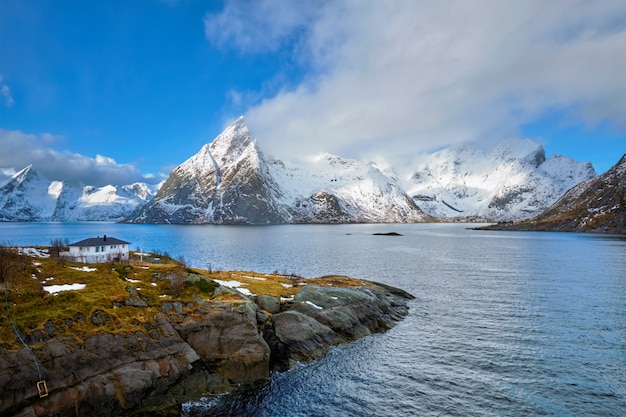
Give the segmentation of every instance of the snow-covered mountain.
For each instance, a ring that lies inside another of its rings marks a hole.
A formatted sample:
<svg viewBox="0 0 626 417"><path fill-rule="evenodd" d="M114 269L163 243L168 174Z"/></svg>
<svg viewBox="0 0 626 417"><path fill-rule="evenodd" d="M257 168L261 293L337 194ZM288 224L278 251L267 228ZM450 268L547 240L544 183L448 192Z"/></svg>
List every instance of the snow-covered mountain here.
<svg viewBox="0 0 626 417"><path fill-rule="evenodd" d="M581 182L597 176L590 163L580 163L567 156L556 155L546 159L545 152L542 146L530 140L519 139L502 142L488 153L483 152L469 145L451 147L427 156L417 167L406 183L407 192L425 212L433 216L448 218L455 217L484 219L500 221L528 218L541 213L562 196L568 189Z"/></svg>
<svg viewBox="0 0 626 417"><path fill-rule="evenodd" d="M542 146L530 140L510 140L500 144L487 153L468 145L452 147L426 156L403 182L392 170L383 170L375 163L348 159L326 153L296 162L285 162L264 156L249 131L244 119L240 118L196 154L177 167L159 189L140 183L125 186L75 187L63 182L47 180L30 166L16 173L14 169L0 169L0 221L124 221L133 223L258 224L303 223L390 223L432 221L437 219L506 221L530 218L545 210L573 186L597 176L590 163L580 163L567 156L556 155L547 159Z"/></svg>
<svg viewBox="0 0 626 417"><path fill-rule="evenodd" d="M288 222L297 223L339 223L362 222L368 223L387 222L419 222L433 219L423 213L405 192L398 179L393 173L385 172L372 162L365 163L325 153L304 161L287 164L277 160L270 161L270 170L276 182L280 185L282 192L280 202L289 212Z"/></svg>
<svg viewBox="0 0 626 417"><path fill-rule="evenodd" d="M506 230L532 230L586 232L607 233L626 233L626 155L624 155L619 162L605 173L599 176L576 185L546 211L529 220L514 222L506 222L491 226L489 229Z"/></svg>
<svg viewBox="0 0 626 417"><path fill-rule="evenodd" d="M390 222L414 222L428 219L402 189L397 178L384 173L373 164L366 164L326 154L301 164L286 164L282 161L266 158L251 137L244 119L240 118L209 144L174 170L153 199L134 213L127 221L134 223L218 223L241 224Z"/></svg>
<svg viewBox="0 0 626 417"><path fill-rule="evenodd" d="M0 220L7 221L37 221L50 219L54 213L56 202L55 190L59 186L55 183L50 181L44 177L36 170L29 166L11 176L0 189Z"/></svg>
<svg viewBox="0 0 626 417"><path fill-rule="evenodd" d="M118 221L128 216L137 206L142 205L155 194L154 188L143 183L138 183L118 187L110 185L102 187L87 186L83 187L77 187L61 181L51 181L43 176L33 166L29 166L8 177L0 178L0 221Z"/></svg>

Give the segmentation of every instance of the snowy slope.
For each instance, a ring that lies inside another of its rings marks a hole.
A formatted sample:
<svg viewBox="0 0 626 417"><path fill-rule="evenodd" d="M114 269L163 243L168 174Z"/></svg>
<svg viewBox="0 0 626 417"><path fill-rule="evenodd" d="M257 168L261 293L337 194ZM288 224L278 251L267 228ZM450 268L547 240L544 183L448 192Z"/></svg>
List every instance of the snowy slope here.
<svg viewBox="0 0 626 417"><path fill-rule="evenodd" d="M155 192L152 187L142 183L138 183L120 187L110 185L102 187L87 186L83 187L76 187L60 181L50 181L31 166L29 166L11 176L0 188L0 221L118 221L126 217L137 207L153 196Z"/></svg>
<svg viewBox="0 0 626 417"><path fill-rule="evenodd" d="M240 118L195 155L174 169L153 200L137 211L127 221L139 223L231 223L257 224L278 223L342 223L365 222L402 222L422 220L426 217L400 187L397 179L386 175L373 164L365 164L327 154L303 162L286 164L281 161L266 158L251 137L244 119Z"/></svg>
<svg viewBox="0 0 626 417"><path fill-rule="evenodd" d="M599 176L583 182L573 187L561 198L547 210L532 219L515 222L506 222L491 226L490 229L507 230L530 230L608 233L626 234L626 155L624 155L619 162L605 173Z"/></svg>
<svg viewBox="0 0 626 417"><path fill-rule="evenodd" d="M387 175L372 162L365 163L325 153L307 160L286 164L275 160L271 165L271 172L282 191L281 205L288 207L291 222L412 222L423 221L428 219L406 194L395 177Z"/></svg>
<svg viewBox="0 0 626 417"><path fill-rule="evenodd" d="M511 140L503 142L487 153L468 145L452 147L427 156L418 166L405 185L409 194L425 212L438 217L457 217L480 218L499 221L529 218L545 210L574 185L597 176L590 163L579 163L569 157L556 155L546 160L544 148L535 142L527 140Z"/></svg>
<svg viewBox="0 0 626 417"><path fill-rule="evenodd" d="M54 214L51 219L57 221L119 221L131 214L138 206L145 203L143 196L152 197L152 193L146 194L146 184L138 184L139 195L133 193L132 186L117 187L112 185L102 187L86 186L79 189L62 184L64 188L60 194Z"/></svg>
<svg viewBox="0 0 626 417"><path fill-rule="evenodd" d="M56 184L52 183L37 172L31 165L14 174L0 189L0 221L32 221L42 219L48 219L53 215L57 196L57 189Z"/></svg>

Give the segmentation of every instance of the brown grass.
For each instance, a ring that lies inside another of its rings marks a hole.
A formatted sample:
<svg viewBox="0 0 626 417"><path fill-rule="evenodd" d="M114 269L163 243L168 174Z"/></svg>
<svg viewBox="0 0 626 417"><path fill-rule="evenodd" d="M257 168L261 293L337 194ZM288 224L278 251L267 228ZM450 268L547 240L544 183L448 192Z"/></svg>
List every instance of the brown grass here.
<svg viewBox="0 0 626 417"><path fill-rule="evenodd" d="M218 285L211 280L238 281L253 294L280 297L290 297L299 292L302 284L337 286L358 286L367 284L360 280L337 276L328 276L312 280L299 277L289 277L245 271L209 271L188 268L180 263L162 256L155 262L156 256L140 262L138 258L132 257L130 263L83 264L49 258L29 257L20 260L27 268L15 274L7 282L7 295L12 319L22 334L45 333L44 326L48 321L54 323L58 334L72 337L81 344L88 336L100 333L116 333L129 334L139 331L145 331L145 325L154 323L155 317L164 302L179 301L184 304L195 303L194 295L208 301L239 302L243 300L241 296L227 292L214 298L213 290ZM0 349L11 350L20 347L4 308L0 316ZM44 291L42 286L72 284L77 283L86 284L85 290L63 291L55 295ZM100 310L110 318L109 322L99 325L92 324L91 317L96 310ZM133 297L139 297L147 303L147 307L127 306L123 303ZM185 276L183 287L172 292L172 276ZM97 270L93 271L78 270L86 266ZM132 296L130 292L136 292L137 296Z"/></svg>

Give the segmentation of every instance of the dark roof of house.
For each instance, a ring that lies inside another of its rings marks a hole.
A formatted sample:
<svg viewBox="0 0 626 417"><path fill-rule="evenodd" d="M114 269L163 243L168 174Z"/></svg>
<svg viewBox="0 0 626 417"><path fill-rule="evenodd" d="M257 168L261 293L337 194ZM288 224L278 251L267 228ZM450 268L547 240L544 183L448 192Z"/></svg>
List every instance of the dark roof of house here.
<svg viewBox="0 0 626 417"><path fill-rule="evenodd" d="M68 246L79 246L84 247L97 246L110 245L127 244L131 244L128 242L104 235L103 237L89 238L71 244Z"/></svg>

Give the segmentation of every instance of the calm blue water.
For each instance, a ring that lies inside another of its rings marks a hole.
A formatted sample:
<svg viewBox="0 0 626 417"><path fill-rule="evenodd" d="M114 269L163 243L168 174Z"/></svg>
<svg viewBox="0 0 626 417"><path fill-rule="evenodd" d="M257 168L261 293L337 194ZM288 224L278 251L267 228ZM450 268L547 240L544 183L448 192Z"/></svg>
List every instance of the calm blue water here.
<svg viewBox="0 0 626 417"><path fill-rule="evenodd" d="M191 266L301 274L310 277L334 273L370 279L400 287L415 295L409 316L391 331L337 348L321 360L272 377L267 384L232 395L208 398L185 406L185 416L237 415L250 416L476 416L493 415L626 416L626 237L552 233L484 232L465 230L466 225L444 224L412 225L269 226L263 227L123 225L111 224L22 224L0 223L0 241L17 245L48 244L52 238L68 238L72 241L104 234L132 242L133 249L166 251L174 257L183 257ZM392 231L404 234L399 237L374 236L370 233Z"/></svg>

